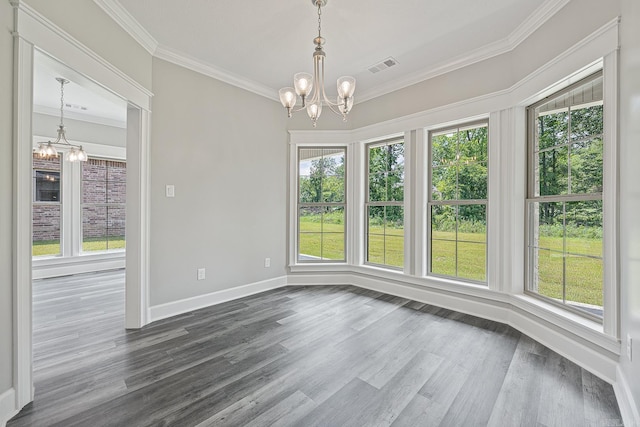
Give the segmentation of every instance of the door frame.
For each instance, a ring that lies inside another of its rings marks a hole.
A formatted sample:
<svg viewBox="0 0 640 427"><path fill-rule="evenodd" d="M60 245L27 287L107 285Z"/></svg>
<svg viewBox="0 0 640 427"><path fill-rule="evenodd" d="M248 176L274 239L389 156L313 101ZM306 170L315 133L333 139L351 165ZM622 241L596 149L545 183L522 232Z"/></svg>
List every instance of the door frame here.
<svg viewBox="0 0 640 427"><path fill-rule="evenodd" d="M38 49L127 101L127 188L128 194L126 204L127 223L126 236L127 242L125 292L125 328L140 328L149 322L149 208L150 202L149 181L149 148L151 92L20 0L10 0L14 11L14 47L13 174L13 308L13 382L17 411L34 399L32 356L32 179L32 131L34 50Z"/></svg>

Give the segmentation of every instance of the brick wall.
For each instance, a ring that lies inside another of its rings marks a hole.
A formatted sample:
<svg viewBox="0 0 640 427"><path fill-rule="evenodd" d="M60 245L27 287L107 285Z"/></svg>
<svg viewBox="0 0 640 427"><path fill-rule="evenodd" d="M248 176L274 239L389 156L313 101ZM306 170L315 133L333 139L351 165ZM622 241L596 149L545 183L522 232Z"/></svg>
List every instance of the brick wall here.
<svg viewBox="0 0 640 427"><path fill-rule="evenodd" d="M126 163L121 161L90 159L82 165L82 198L83 238L106 237L115 237L124 236L125 232L126 172Z"/></svg>

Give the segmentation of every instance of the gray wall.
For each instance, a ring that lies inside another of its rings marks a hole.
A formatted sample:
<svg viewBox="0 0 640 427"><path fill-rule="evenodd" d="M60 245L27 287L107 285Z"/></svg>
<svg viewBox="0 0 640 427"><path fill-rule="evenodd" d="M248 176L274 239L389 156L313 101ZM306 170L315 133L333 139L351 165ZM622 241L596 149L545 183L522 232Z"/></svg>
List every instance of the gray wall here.
<svg viewBox="0 0 640 427"><path fill-rule="evenodd" d="M640 180L640 169L637 164L640 156L640 3L636 0L622 0L620 82L620 248L621 280L621 326L623 341L621 360L621 368L631 388L636 406L640 411L640 223L639 219L640 205L640 190L637 185ZM633 363L626 358L626 339L628 333L634 339L633 352Z"/></svg>
<svg viewBox="0 0 640 427"><path fill-rule="evenodd" d="M152 122L151 163L151 305L156 305L284 275L286 248L286 192L287 152L286 117L278 103L164 61L153 59L153 84L154 92ZM166 184L175 184L175 198L165 198ZM196 281L196 269L206 267L206 280ZM271 257L271 268L263 268L265 257Z"/></svg>
<svg viewBox="0 0 640 427"><path fill-rule="evenodd" d="M0 149L3 154L0 158L0 395L12 387L12 356L13 350L12 337L12 192L12 117L13 39L11 33L13 29L13 10L7 0L0 2Z"/></svg>

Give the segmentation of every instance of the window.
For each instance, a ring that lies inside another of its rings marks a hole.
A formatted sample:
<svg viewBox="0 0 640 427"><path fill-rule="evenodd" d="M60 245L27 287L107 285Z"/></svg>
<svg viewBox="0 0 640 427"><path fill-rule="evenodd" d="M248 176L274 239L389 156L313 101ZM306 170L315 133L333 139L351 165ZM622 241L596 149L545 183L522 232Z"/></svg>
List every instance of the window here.
<svg viewBox="0 0 640 427"><path fill-rule="evenodd" d="M297 260L303 262L334 261L345 261L345 212L346 208L345 181L345 169L346 149L342 147L330 147L326 148L299 148L298 153L298 247Z"/></svg>
<svg viewBox="0 0 640 427"><path fill-rule="evenodd" d="M603 231L603 90L601 71L533 105L528 108L529 164L529 174L527 208L528 222L528 264L527 291L594 318L602 318L603 302L603 258L602 253Z"/></svg>
<svg viewBox="0 0 640 427"><path fill-rule="evenodd" d="M452 277L479 282L486 282L487 162L488 124L483 122L434 131L429 133L430 159L428 214L430 219L429 245L430 251L429 272L433 275Z"/></svg>
<svg viewBox="0 0 640 427"><path fill-rule="evenodd" d="M125 217L126 195L126 163L122 161L108 160L91 158L86 162L82 163L82 251L87 252L121 249L125 248Z"/></svg>
<svg viewBox="0 0 640 427"><path fill-rule="evenodd" d="M32 256L45 256L60 255L61 249L61 158L44 159L34 154L33 159L33 201L32 208L33 222L32 241L33 245Z"/></svg>
<svg viewBox="0 0 640 427"><path fill-rule="evenodd" d="M366 262L374 264L402 268L404 263L404 142L401 138L388 141L378 142L367 145L367 195L366 199L367 239Z"/></svg>

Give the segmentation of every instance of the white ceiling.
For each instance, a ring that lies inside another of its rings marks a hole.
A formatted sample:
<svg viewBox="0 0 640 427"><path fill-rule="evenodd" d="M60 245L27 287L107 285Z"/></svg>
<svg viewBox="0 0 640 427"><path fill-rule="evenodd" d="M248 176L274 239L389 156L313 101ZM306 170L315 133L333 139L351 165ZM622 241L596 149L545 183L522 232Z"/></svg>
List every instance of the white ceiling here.
<svg viewBox="0 0 640 427"><path fill-rule="evenodd" d="M422 80L439 73L510 50L568 2L568 0L399 0L393 1L330 0L322 10L322 34L326 40L326 83L329 94L334 94L333 83L340 75L352 75L357 78L356 101L372 98ZM312 41L317 33L317 12L311 0L278 0L269 2L253 0L94 0L156 56L187 65L275 100L279 87L292 86L292 75L299 71L311 72L313 45ZM367 68L389 57L395 58L399 64L374 75Z"/></svg>
<svg viewBox="0 0 640 427"><path fill-rule="evenodd" d="M326 84L329 97L335 95L334 81L341 75L352 75L357 78L356 102L373 98L444 72L511 50L570 0L399 0L393 1L329 0L322 10L322 34L326 40ZM93 0L153 55L188 67L275 100L279 88L292 85L293 74L300 71L312 72L313 39L317 33L317 12L311 0L278 0L270 2L251 0ZM58 75L72 81L65 88L66 117L121 127L126 126L126 102L99 85L44 54L37 52L34 61L34 111L59 116L60 99ZM399 64L375 74L367 69L392 56Z"/></svg>
<svg viewBox="0 0 640 427"><path fill-rule="evenodd" d="M119 127L126 127L127 104L124 100L106 89L45 54L36 50L34 57L34 81L33 94L34 112L60 117L60 84L55 78L62 77L70 81L64 87L64 117L96 123Z"/></svg>

